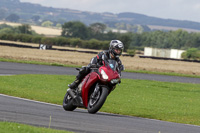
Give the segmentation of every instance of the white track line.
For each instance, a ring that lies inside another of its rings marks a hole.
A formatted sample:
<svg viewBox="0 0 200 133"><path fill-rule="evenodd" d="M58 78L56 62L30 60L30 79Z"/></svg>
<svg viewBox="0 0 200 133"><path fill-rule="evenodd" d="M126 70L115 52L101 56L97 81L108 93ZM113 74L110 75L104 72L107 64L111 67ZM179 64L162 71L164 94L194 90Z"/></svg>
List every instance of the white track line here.
<svg viewBox="0 0 200 133"><path fill-rule="evenodd" d="M14 74L0 74L0 76L12 76Z"/></svg>
<svg viewBox="0 0 200 133"><path fill-rule="evenodd" d="M27 101L38 103L49 105L61 107L63 106L60 105L49 103L37 101L28 99L16 97L3 94L0 94L0 96L8 97L16 99L18 99L22 100Z"/></svg>

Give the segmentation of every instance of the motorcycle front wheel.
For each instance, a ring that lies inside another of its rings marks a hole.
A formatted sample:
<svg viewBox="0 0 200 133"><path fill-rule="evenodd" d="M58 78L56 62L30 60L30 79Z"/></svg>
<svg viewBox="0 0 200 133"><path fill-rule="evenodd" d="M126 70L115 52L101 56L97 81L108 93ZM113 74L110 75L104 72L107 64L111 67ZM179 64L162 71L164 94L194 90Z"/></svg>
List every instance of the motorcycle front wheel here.
<svg viewBox="0 0 200 133"><path fill-rule="evenodd" d="M72 111L76 109L77 107L73 105L73 99L68 93L67 91L66 93L63 100L63 108L67 111Z"/></svg>
<svg viewBox="0 0 200 133"><path fill-rule="evenodd" d="M101 108L105 101L108 95L108 89L104 87L102 87L97 91L93 91L90 96L90 98L88 102L88 108L87 106L88 112L93 114L99 111L100 107Z"/></svg>

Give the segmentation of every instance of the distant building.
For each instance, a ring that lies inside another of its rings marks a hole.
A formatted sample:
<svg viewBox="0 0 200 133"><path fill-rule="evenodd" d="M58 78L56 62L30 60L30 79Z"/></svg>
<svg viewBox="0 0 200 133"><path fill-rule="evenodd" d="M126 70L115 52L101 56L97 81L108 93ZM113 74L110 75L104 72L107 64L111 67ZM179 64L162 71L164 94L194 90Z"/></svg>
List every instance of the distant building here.
<svg viewBox="0 0 200 133"><path fill-rule="evenodd" d="M184 51L185 53L185 50L171 49L162 49L147 47L145 47L144 50L144 56L146 56L159 57L166 58L181 59L181 55Z"/></svg>

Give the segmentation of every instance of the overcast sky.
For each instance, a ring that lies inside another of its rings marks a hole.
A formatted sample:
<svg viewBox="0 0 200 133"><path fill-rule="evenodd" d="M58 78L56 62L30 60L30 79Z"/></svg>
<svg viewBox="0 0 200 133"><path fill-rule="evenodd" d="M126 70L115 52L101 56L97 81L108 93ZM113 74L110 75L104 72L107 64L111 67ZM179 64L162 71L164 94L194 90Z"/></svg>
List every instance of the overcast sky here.
<svg viewBox="0 0 200 133"><path fill-rule="evenodd" d="M188 20L193 21L200 22L200 0L19 0L22 2L28 2L41 4L41 5L50 7L67 8L79 10L84 11L89 11L102 13L103 12L109 12L113 13L128 12L138 13L150 16L162 18L167 19Z"/></svg>

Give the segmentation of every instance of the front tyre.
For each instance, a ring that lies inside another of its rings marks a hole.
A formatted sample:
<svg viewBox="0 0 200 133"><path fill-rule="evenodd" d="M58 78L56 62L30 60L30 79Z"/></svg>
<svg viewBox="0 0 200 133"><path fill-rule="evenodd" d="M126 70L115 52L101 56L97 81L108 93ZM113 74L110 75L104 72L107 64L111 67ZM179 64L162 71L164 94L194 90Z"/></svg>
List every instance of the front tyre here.
<svg viewBox="0 0 200 133"><path fill-rule="evenodd" d="M66 93L63 100L63 108L67 111L72 111L76 109L77 107L73 105L73 99L68 93L67 91Z"/></svg>
<svg viewBox="0 0 200 133"><path fill-rule="evenodd" d="M108 95L108 89L104 87L100 87L102 88L98 89L98 91L93 91L91 95L90 94L90 98L89 100L87 110L88 108L88 112L93 114L99 111L100 107L101 108L105 101Z"/></svg>

